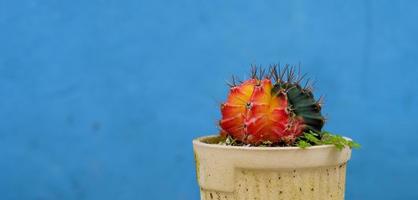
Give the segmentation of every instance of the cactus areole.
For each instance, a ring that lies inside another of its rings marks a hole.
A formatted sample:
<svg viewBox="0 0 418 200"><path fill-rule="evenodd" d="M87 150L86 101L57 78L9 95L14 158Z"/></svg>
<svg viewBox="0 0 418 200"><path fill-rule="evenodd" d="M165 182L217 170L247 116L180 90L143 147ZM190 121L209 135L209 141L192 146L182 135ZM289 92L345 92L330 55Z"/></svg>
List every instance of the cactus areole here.
<svg viewBox="0 0 418 200"><path fill-rule="evenodd" d="M324 118L321 114L321 100L315 100L312 91L309 81L303 81L305 75L300 75L300 72L296 72L295 68L287 66L281 70L278 66L271 66L267 72L258 68L253 67L250 78L244 81L230 83L230 90L226 102L221 104L221 110L222 118L219 122L222 136L229 136L243 144L258 145L265 143L290 145L300 136L307 131L311 131L320 132L325 122Z"/></svg>

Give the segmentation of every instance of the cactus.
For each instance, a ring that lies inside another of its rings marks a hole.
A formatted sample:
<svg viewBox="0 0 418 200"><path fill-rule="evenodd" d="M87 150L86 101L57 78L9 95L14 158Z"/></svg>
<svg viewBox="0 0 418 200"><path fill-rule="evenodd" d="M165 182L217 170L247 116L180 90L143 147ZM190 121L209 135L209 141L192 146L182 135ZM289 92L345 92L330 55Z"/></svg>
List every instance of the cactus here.
<svg viewBox="0 0 418 200"><path fill-rule="evenodd" d="M222 118L219 122L221 135L230 137L234 140L243 144L258 145L267 144L290 145L294 144L297 138L308 132L320 133L325 121L321 113L321 100L315 100L309 80L304 81L305 76L300 74L300 69L297 74L295 68L287 65L282 70L276 65L270 67L267 71L260 68L252 67L250 79L236 83L235 77L230 85L230 91L225 103L221 104L221 110Z"/></svg>

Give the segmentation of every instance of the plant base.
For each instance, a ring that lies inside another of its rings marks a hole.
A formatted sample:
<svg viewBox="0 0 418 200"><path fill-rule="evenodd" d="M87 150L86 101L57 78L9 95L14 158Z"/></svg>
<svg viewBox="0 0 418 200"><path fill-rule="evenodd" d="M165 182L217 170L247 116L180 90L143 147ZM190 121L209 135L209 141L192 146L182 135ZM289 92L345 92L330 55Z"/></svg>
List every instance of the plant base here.
<svg viewBox="0 0 418 200"><path fill-rule="evenodd" d="M197 175L199 184L201 189L201 200L239 200L243 199L262 200L332 200L344 200L346 167L346 163L350 157L352 149L346 148L340 151L330 145L319 146L302 149L295 147L236 147L208 144L216 137L206 137L194 140L194 145L196 160Z"/></svg>

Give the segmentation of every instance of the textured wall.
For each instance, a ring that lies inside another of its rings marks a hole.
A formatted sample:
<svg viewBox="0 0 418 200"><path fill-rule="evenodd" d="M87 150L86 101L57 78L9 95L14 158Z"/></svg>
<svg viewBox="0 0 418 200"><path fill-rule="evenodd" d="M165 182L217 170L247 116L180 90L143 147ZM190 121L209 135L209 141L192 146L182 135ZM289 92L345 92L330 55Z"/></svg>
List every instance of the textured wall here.
<svg viewBox="0 0 418 200"><path fill-rule="evenodd" d="M87 1L17 0L0 0L0 199L38 199L42 200L63 199L161 199L190 200L199 198L195 176L191 141L194 137L217 132L216 121L219 117L218 105L225 97L227 89L224 81L234 74L244 76L250 64L291 63L301 62L304 70L317 80L315 93L326 95L325 111L328 117L327 130L353 137L363 144L363 149L355 151L347 170L347 199L418 199L418 152L417 148L418 100L417 68L418 48L418 1L372 1L368 0L348 1L222 1L180 0L176 1L106 0Z"/></svg>

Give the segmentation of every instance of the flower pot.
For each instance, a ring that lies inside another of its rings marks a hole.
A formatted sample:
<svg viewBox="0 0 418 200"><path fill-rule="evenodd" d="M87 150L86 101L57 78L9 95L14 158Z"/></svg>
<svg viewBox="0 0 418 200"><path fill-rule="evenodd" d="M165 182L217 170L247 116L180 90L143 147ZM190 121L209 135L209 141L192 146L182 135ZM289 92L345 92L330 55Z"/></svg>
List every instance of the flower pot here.
<svg viewBox="0 0 418 200"><path fill-rule="evenodd" d="M341 150L336 149L333 145L327 145L315 146L304 149L297 147L250 147L217 145L219 139L216 135L194 139L193 143L196 162L197 177L200 188L201 200L239 200L243 199L260 200L277 200L281 199L286 200L325 200L329 199L338 200L344 200L346 168L346 164L351 155L351 149L347 147Z"/></svg>

